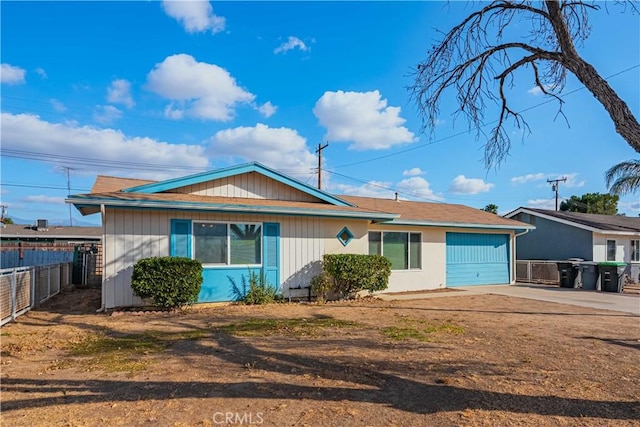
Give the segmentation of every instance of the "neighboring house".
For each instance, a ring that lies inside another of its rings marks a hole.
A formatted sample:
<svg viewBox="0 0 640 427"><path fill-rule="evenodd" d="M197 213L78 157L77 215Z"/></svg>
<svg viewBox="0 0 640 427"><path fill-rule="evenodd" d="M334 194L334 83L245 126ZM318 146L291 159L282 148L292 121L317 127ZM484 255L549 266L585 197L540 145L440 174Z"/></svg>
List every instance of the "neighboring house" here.
<svg viewBox="0 0 640 427"><path fill-rule="evenodd" d="M185 256L203 261L204 281L199 298L200 302L231 300L230 279L238 281L248 270L263 271L269 282L280 287L283 296L304 296L311 278L320 272L323 253L383 254L392 260L392 270L388 292L433 289L441 287L480 284L514 283L514 253L516 233L534 228L529 225L465 206L333 195L310 186L257 163L250 163L205 173L159 182L99 176L90 194L73 195L66 199L84 215L101 213L104 237L103 305L107 308L140 304L141 300L133 294L131 287L132 266L141 258L157 256Z"/></svg>
<svg viewBox="0 0 640 427"><path fill-rule="evenodd" d="M508 213L505 217L528 223L536 227L534 230L517 238L517 260L565 260L569 258L579 258L589 261L602 262L609 261L626 262L629 266L625 272L637 281L640 273L640 217L592 214L527 208L520 208Z"/></svg>
<svg viewBox="0 0 640 427"><path fill-rule="evenodd" d="M86 227L50 226L46 220L38 220L37 225L3 224L0 228L0 268L11 268L35 265L35 266L67 262L72 262L74 258L74 253L79 246L99 246L102 238L102 227Z"/></svg>

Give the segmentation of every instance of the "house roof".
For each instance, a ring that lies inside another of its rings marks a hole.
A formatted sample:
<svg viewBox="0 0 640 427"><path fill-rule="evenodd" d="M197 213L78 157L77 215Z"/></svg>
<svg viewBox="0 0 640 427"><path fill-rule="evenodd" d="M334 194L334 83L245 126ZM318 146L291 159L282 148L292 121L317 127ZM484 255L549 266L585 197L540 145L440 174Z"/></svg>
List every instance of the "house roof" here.
<svg viewBox="0 0 640 427"><path fill-rule="evenodd" d="M421 202L351 196L340 196L341 198L349 201L361 208L378 211L398 213L397 217L390 224L405 225L418 225L447 226L483 228L532 229L536 227L518 221L505 218L495 214L463 205L455 204Z"/></svg>
<svg viewBox="0 0 640 427"><path fill-rule="evenodd" d="M178 193L156 193L152 194L136 193L127 193L120 191L113 192L84 194L71 196L66 200L72 203L84 214L98 213L101 204L118 207L158 208L167 209L196 210L241 213L266 213L270 214L342 217L364 218L379 221L393 219L396 215L392 213L373 211L353 206L338 206L326 203L277 200L213 196L206 196Z"/></svg>
<svg viewBox="0 0 640 427"><path fill-rule="evenodd" d="M187 180L181 179L160 182L105 176L98 176L91 193L69 196L67 202L73 203L84 215L99 212L101 205L118 207L192 210L217 212L256 213L279 215L295 215L360 218L392 225L406 225L521 230L534 229L534 226L463 205L453 204L419 202L350 196L336 196L323 192L319 202L309 202L199 195L170 192L165 191L192 184L194 180L199 181L209 180L229 176L230 169L226 168L222 174L215 175L211 173L192 175ZM269 174L273 171L257 163L233 168L234 173L244 173L255 170ZM290 179L282 179L283 175L279 174L273 178L290 185ZM305 183L304 191L310 192Z"/></svg>
<svg viewBox="0 0 640 427"><path fill-rule="evenodd" d="M640 217L631 217L616 215L606 215L585 213L549 210L533 208L520 208L506 215L508 217L512 217L521 212L532 214L554 221L561 222L588 230L606 233L640 233Z"/></svg>
<svg viewBox="0 0 640 427"><path fill-rule="evenodd" d="M144 184L133 187L122 189L123 192L140 193L144 193L149 194L162 192L182 187L247 173L254 172L263 175L315 197L328 203L339 206L348 206L348 203L331 194L311 186L301 181L297 180L265 166L257 162L252 162L244 164L218 169L211 171L163 181Z"/></svg>
<svg viewBox="0 0 640 427"><path fill-rule="evenodd" d="M60 226L49 226L48 228L38 230L30 225L18 224L6 224L0 230L0 237L5 238L44 238L49 239L53 238L58 239L92 239L99 240L102 235L102 227Z"/></svg>

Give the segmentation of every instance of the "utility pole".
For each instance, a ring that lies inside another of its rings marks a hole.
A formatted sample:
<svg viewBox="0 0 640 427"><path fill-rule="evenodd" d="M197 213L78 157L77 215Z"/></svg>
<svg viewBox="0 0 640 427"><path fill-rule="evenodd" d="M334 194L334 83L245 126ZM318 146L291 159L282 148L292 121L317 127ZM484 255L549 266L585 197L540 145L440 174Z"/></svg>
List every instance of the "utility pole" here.
<svg viewBox="0 0 640 427"><path fill-rule="evenodd" d="M322 177L322 150L323 150L328 147L329 143L328 142L323 146L320 142L316 151L318 155L318 189L321 189L322 180L321 175Z"/></svg>
<svg viewBox="0 0 640 427"><path fill-rule="evenodd" d="M5 217L8 206L9 205L3 204L1 204L0 207L1 211L0 215L0 219L4 222Z"/></svg>
<svg viewBox="0 0 640 427"><path fill-rule="evenodd" d="M67 166L62 166L60 167L66 171L67 179L67 188L68 192L67 195L70 195L71 191L70 190L70 170L76 170L72 168ZM72 207L70 203L69 206L69 216L70 226L73 226L72 221Z"/></svg>
<svg viewBox="0 0 640 427"><path fill-rule="evenodd" d="M555 211L558 211L558 195L559 183L562 182L566 182L567 178L568 177L564 177L562 178L553 180L549 179L547 179L548 184L549 183L553 183L552 185L552 189L555 193Z"/></svg>

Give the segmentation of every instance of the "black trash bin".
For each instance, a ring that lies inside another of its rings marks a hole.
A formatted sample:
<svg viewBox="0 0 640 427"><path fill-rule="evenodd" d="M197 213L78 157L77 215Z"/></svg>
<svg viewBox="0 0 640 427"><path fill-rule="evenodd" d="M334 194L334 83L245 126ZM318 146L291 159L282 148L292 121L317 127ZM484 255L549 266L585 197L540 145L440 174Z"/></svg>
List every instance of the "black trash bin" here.
<svg viewBox="0 0 640 427"><path fill-rule="evenodd" d="M579 270L579 262L568 260L570 261L562 261L557 263L558 267L559 276L560 282L560 287L569 288L577 288L579 284L578 276Z"/></svg>
<svg viewBox="0 0 640 427"><path fill-rule="evenodd" d="M620 293L623 289L623 280L626 264L622 262L600 262L599 266L601 285L601 291L608 292L615 292Z"/></svg>

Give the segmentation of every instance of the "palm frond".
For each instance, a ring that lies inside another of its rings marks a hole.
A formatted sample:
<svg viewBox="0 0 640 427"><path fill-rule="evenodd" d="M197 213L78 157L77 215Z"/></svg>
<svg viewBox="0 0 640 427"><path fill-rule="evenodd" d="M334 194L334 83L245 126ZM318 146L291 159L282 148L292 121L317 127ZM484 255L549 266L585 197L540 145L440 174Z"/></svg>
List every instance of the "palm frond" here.
<svg viewBox="0 0 640 427"><path fill-rule="evenodd" d="M635 160L624 161L608 169L605 173L605 181L610 193L621 195L635 193L640 187L640 159L633 159Z"/></svg>

